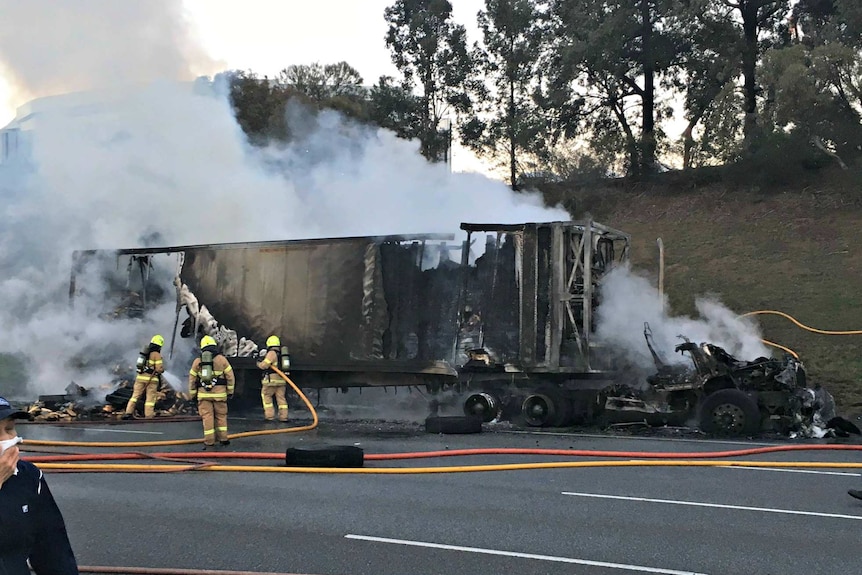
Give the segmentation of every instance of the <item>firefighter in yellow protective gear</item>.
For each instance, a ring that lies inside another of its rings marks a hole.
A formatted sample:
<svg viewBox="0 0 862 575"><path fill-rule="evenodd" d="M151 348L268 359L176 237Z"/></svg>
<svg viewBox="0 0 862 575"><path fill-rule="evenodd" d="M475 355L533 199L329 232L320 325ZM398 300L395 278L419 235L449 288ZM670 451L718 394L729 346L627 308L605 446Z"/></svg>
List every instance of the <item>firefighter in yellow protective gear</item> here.
<svg viewBox="0 0 862 575"><path fill-rule="evenodd" d="M145 395L144 412L145 418L153 418L155 414L155 404L161 378L164 369L163 360L160 352L164 343L164 338L160 335L154 335L148 346L141 350L136 369L137 373L134 384L132 396L127 404L123 419L131 419L135 411L139 398Z"/></svg>
<svg viewBox="0 0 862 575"><path fill-rule="evenodd" d="M213 447L218 440L221 445L229 445L227 412L228 412L227 400L233 397L235 385L235 377L232 367L226 357L219 352L215 339L210 336L204 336L200 341L201 356L194 360L189 373L189 392L192 400L197 400L199 413L202 419L204 438L204 449Z"/></svg>
<svg viewBox="0 0 862 575"><path fill-rule="evenodd" d="M264 410L264 416L267 421L273 421L275 416L273 397L277 404L279 421L286 422L288 417L288 406L286 398L286 387L287 383L281 376L270 368L274 365L283 371L281 343L278 336L272 335L266 341L267 348L261 360L257 366L266 372L262 379L261 397Z"/></svg>

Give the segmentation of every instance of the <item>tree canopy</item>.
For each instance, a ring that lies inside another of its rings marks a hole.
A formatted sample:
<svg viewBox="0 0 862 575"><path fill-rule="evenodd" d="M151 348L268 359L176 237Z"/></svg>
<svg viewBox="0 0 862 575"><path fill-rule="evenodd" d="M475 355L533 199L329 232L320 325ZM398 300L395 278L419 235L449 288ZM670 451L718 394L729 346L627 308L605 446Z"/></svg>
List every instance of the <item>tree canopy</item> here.
<svg viewBox="0 0 862 575"><path fill-rule="evenodd" d="M247 71L228 72L231 97L238 123L254 143L291 136L284 110L288 101L299 101L312 110L335 109L357 122L392 130L400 137L419 140L421 153L432 162L448 159L452 123L464 145L504 169L513 188L530 175L553 173L567 177L581 170L641 178L672 166L685 169L783 157L802 168L826 165L848 166L862 158L862 4L856 0L572 0L487 0L475 17L480 34L469 46L465 26L455 21L450 0L396 0L381 14L387 26L383 39L400 77L381 77L370 87L348 62L288 65L272 79Z"/></svg>

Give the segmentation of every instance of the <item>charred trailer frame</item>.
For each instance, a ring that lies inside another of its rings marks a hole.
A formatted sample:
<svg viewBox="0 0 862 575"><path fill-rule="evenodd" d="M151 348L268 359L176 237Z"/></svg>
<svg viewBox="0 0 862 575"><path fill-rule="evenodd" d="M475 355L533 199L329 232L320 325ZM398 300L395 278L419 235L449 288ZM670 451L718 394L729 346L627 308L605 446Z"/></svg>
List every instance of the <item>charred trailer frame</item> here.
<svg viewBox="0 0 862 575"><path fill-rule="evenodd" d="M522 414L529 425L561 425L588 409L597 389L613 378L613 356L593 338L601 277L629 257L630 235L592 221L515 224L461 224L468 240L450 246L454 234L434 234L254 242L75 252L69 298L80 296L79 276L94 259L116 261L103 276L106 293L98 296L115 304L121 295L128 315L140 315L171 299L170 281L174 282L178 318L187 311L181 336L197 339L208 333L221 343L237 373L236 398L252 403L259 402L260 376L254 351L270 334L278 334L291 352L291 376L303 389L346 388L368 386L424 386L429 392L452 391L467 413L481 414L486 420ZM175 278L153 272L157 258L175 258ZM473 245L475 234L485 234L484 248Z"/></svg>

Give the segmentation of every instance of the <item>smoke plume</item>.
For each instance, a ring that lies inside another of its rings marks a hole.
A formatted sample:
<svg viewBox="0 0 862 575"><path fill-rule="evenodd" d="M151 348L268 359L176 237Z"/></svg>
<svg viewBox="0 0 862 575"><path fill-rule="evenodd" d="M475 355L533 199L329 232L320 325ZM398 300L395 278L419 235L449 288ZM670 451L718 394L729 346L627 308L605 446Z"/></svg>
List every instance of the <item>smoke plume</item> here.
<svg viewBox="0 0 862 575"><path fill-rule="evenodd" d="M601 303L597 310L597 339L617 347L635 367L647 372L656 370L644 337L644 324L648 323L658 352L668 363L685 363L691 361L674 351L675 346L683 342L681 335L696 343L707 342L718 345L739 359L751 361L760 356L768 357L773 354L761 341L761 335L756 325L745 319L740 319L738 315L715 299L701 298L694 302L700 317L694 318L669 315L666 295L662 297L648 279L633 272L626 264L615 269L603 278L601 289Z"/></svg>
<svg viewBox="0 0 862 575"><path fill-rule="evenodd" d="M74 90L92 90L33 102L31 117L22 119L19 147L29 160L0 163L0 188L4 226L0 231L0 316L10 351L27 357L30 385L20 396L59 392L72 380L88 388L110 381L104 363L114 357L133 362L139 348L156 332L169 339L174 313L172 302L142 320L113 320L99 316L102 275L96 272L78 278L78 289L94 297L68 306L72 250L336 236L458 231L460 221L522 222L568 219L563 209L546 209L538 196L515 195L502 184L478 175L450 174L445 166L428 164L418 153L418 144L397 139L391 133L352 126L333 113L306 118L307 131L289 144L260 149L250 147L234 118L224 87L205 82L186 82L206 59L183 21L180 0L22 2L0 1L4 16L0 24L0 64L22 95L43 96ZM168 365L169 371L183 375L188 365ZM155 270L168 276L172 269Z"/></svg>
<svg viewBox="0 0 862 575"><path fill-rule="evenodd" d="M46 95L85 90L110 88L119 85L150 82L158 79L190 80L199 74L212 72L214 64L197 43L185 16L181 0L66 0L60 3L53 0L0 0L0 71L11 84L16 97L26 99Z"/></svg>

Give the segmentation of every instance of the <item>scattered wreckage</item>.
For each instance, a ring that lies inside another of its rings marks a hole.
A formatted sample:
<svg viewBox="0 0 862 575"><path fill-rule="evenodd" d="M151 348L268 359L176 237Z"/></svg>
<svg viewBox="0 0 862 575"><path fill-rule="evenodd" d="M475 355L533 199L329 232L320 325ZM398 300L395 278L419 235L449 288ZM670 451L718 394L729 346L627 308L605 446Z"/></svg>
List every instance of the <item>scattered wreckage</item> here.
<svg viewBox="0 0 862 575"><path fill-rule="evenodd" d="M759 357L752 361L739 360L720 347L710 343L694 343L682 335L683 342L675 347L676 352L688 357L688 364L670 362L656 349L649 324L644 324L644 336L658 372L647 378L646 385L638 387L615 385L600 392L602 419L607 422L630 422L641 421L651 425L693 426L708 434L740 436L750 436L769 431L793 437L846 436L850 433L860 434L860 430L851 422L836 416L834 399L823 387L808 388L805 366L798 358L788 354L782 359Z"/></svg>
<svg viewBox="0 0 862 575"><path fill-rule="evenodd" d="M120 420L132 395L134 380L134 375L126 377L119 377L109 384L95 388L85 388L73 382L66 387L64 394L48 395L40 395L36 401L21 407L31 415L34 422L107 421ZM156 396L155 417L160 418L197 414L195 404L189 398L187 394L176 390L162 379ZM134 418L143 417L143 402L139 402Z"/></svg>

